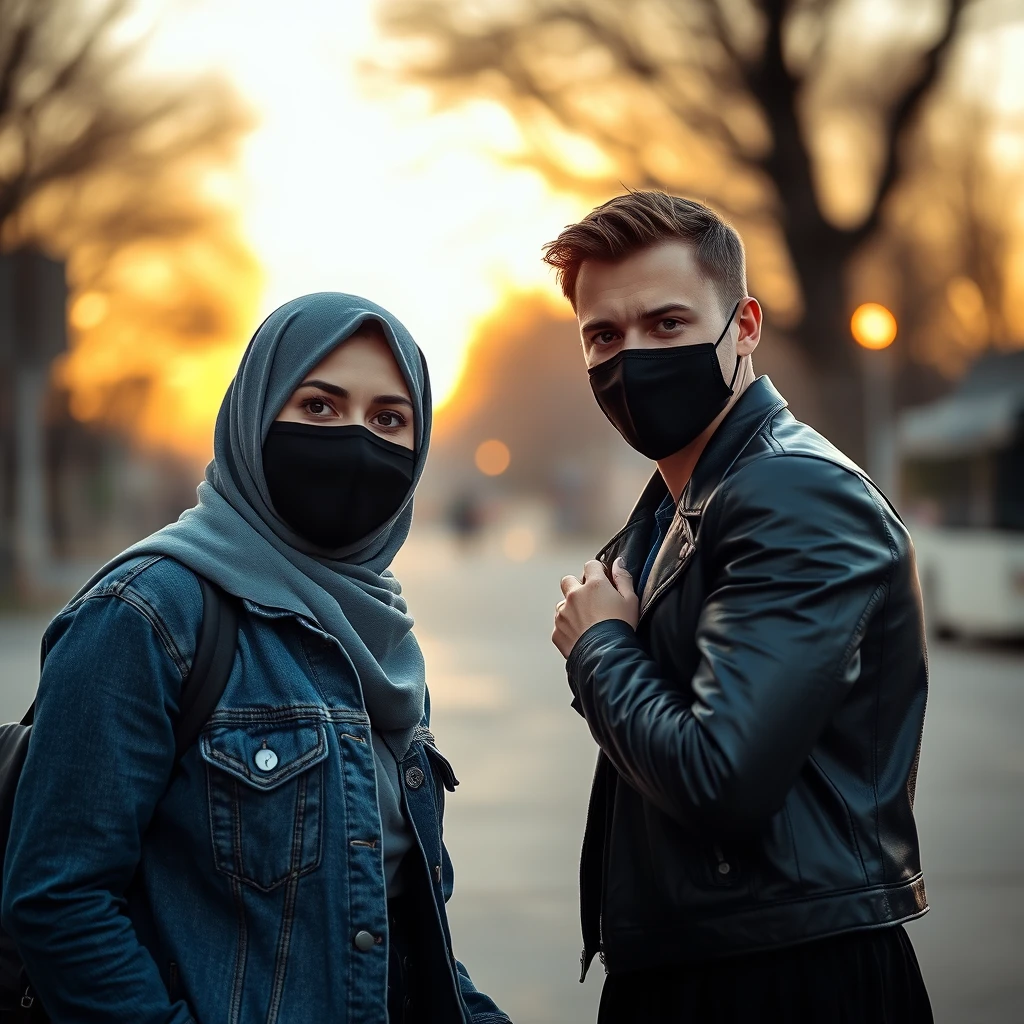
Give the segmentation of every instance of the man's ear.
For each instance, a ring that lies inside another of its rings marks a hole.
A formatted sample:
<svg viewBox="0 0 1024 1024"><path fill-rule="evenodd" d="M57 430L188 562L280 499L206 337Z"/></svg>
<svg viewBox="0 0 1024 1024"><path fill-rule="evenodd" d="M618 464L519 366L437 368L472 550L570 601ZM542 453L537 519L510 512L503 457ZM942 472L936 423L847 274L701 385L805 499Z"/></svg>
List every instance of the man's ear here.
<svg viewBox="0 0 1024 1024"><path fill-rule="evenodd" d="M737 339L737 355L742 356L750 355L756 348L760 340L763 312L757 300L751 296L747 296L741 301L737 320L739 328Z"/></svg>

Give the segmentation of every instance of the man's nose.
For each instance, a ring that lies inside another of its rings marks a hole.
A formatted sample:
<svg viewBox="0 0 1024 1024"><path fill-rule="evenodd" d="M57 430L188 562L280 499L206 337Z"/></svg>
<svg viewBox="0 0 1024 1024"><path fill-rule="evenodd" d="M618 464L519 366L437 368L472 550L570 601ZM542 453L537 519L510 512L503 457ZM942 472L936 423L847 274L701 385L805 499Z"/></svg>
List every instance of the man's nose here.
<svg viewBox="0 0 1024 1024"><path fill-rule="evenodd" d="M646 333L642 326L638 326L626 328L621 345L621 350L626 350L643 348L647 346L647 338Z"/></svg>

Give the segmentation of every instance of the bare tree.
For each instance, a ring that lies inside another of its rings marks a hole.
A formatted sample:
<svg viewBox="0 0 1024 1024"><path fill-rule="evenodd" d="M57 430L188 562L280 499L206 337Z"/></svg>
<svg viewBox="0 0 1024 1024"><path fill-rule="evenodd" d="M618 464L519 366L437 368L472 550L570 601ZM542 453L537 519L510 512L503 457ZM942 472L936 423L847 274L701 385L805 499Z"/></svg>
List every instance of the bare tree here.
<svg viewBox="0 0 1024 1024"><path fill-rule="evenodd" d="M852 260L875 233L903 176L906 145L962 26L969 0L926 0L897 6L909 24L894 31L864 23L853 5L837 0L521 0L483 5L467 0L387 0L382 16L385 28L402 43L398 71L403 80L429 85L444 102L479 94L497 98L513 112L531 144L530 160L557 185L606 196L622 184L696 193L732 217L755 247L754 278L787 262L801 294L794 337L820 379L825 431L854 456L863 452L857 365L848 329L847 275ZM828 159L821 129L846 125L854 158L843 168ZM605 165L581 174L576 155L561 144L567 133L590 141ZM863 197L855 210L835 201L837 178Z"/></svg>
<svg viewBox="0 0 1024 1024"><path fill-rule="evenodd" d="M41 192L55 184L79 181L93 173L114 167L139 180L177 159L236 137L247 122L246 114L222 84L209 80L162 83L140 81L136 64L145 40L120 41L118 35L132 6L129 0L106 0L94 6L77 0L0 0L0 229L5 243L23 240L15 220Z"/></svg>
<svg viewBox="0 0 1024 1024"><path fill-rule="evenodd" d="M211 197L211 181L231 167L239 140L251 123L250 115L225 83L209 76L155 78L141 69L148 38L132 30L133 0L0 0L0 248L37 247L67 261L73 295L90 294L95 312L88 324L76 324L78 337L72 356L78 367L106 366L105 374L79 374L69 396L79 418L102 420L137 433L143 411L138 400L166 371L169 356L179 349L238 342L239 306L247 319L258 267L241 238L232 205ZM15 383L33 355L0 338L0 591L6 586L16 490L26 493L25 478L37 479L42 467L21 465L14 483ZM148 258L151 267L162 259L165 281L147 289L132 286ZM39 431L40 401L18 418L18 435Z"/></svg>
<svg viewBox="0 0 1024 1024"><path fill-rule="evenodd" d="M998 115L978 104L946 103L940 123L958 125L956 134L927 131L915 142L913 181L894 204L890 227L876 245L877 264L898 279L910 345L917 363L932 365L947 375L958 375L985 347L1008 348L1015 344L1014 329L1007 314L1013 302L1012 256L1017 242L1014 211L1022 196L1020 183L1024 162L993 159L1000 140L1020 136L1024 128L1022 119Z"/></svg>

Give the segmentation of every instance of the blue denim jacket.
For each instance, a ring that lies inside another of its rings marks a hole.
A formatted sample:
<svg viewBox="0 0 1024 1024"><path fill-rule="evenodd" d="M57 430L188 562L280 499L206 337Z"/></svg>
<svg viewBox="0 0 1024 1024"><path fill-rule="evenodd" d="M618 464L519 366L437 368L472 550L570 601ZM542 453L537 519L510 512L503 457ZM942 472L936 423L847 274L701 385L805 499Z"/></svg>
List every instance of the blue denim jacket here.
<svg viewBox="0 0 1024 1024"><path fill-rule="evenodd" d="M4 872L2 924L16 942L45 1007L57 1024L311 1024L385 1024L388 950L385 885L370 726L357 683L335 641L310 621L245 602L236 656L225 694L200 739L174 769L173 726L183 680L191 668L202 611L201 591L192 572L168 558L148 557L123 564L60 615L47 630L35 722L16 802ZM435 748L426 716L398 769L421 858L417 858L436 911L430 921L435 1024L494 1024L508 1020L474 985L452 953L445 904L453 889L453 872L442 838L444 795L456 783L448 764ZM277 756L272 770L257 770L253 756L265 746Z"/></svg>

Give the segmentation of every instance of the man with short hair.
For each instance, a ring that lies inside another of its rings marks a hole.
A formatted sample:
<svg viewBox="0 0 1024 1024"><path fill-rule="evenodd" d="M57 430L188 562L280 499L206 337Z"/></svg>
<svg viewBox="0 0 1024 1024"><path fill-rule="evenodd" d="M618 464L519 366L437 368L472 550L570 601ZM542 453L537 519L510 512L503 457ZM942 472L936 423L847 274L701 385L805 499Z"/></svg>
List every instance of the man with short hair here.
<svg viewBox="0 0 1024 1024"><path fill-rule="evenodd" d="M932 1021L928 997L903 923L927 912L912 806L928 682L922 611L911 539L894 509L863 471L814 430L794 418L767 377L754 377L752 357L761 333L762 308L746 291L743 245L736 232L702 204L655 192L630 192L600 206L545 248L578 318L591 385L601 409L627 442L658 466L626 524L578 578L565 576L552 639L565 657L574 701L600 747L581 862L583 973L599 951L607 972L600 1022L916 1024Z"/></svg>

